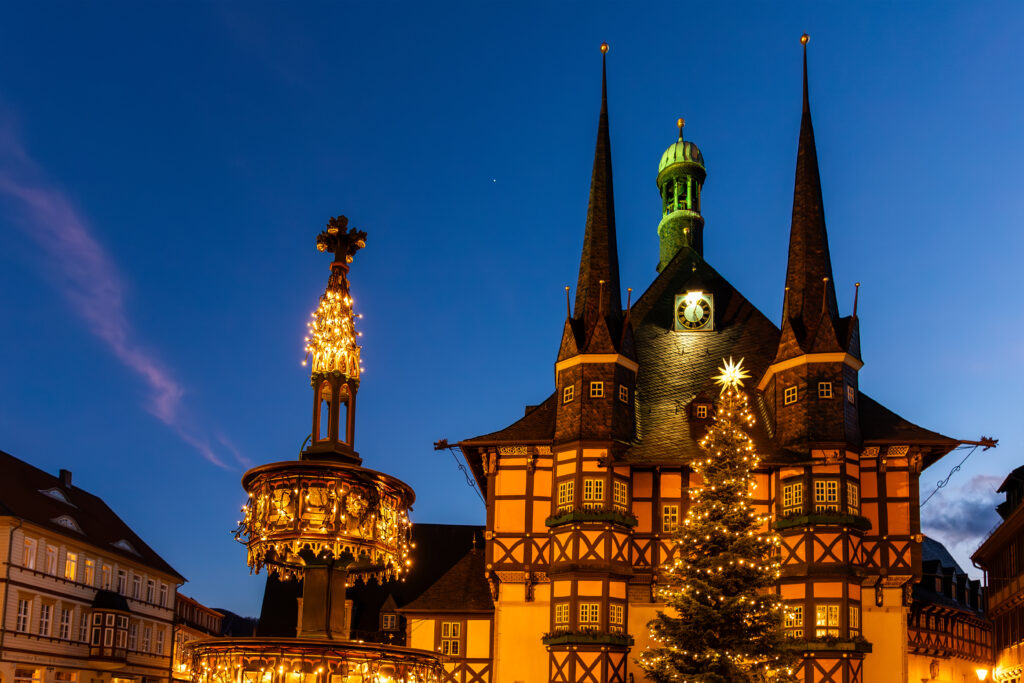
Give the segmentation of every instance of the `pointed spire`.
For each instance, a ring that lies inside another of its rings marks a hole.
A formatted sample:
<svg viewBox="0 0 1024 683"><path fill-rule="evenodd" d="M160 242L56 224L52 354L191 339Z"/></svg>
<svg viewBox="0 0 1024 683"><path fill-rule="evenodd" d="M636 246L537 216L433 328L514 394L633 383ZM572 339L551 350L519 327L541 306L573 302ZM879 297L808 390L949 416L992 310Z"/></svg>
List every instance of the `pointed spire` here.
<svg viewBox="0 0 1024 683"><path fill-rule="evenodd" d="M611 152L610 147L607 100L606 56L608 49L607 42L601 45L602 57L602 96L583 247L578 279L573 317L583 322L584 338L589 338L598 320L605 316L621 316L621 305L613 197Z"/></svg>
<svg viewBox="0 0 1024 683"><path fill-rule="evenodd" d="M829 350L838 349L840 345L834 332L839 318L828 244L818 163L809 102L807 66L807 44L810 37L805 34L800 38L803 45L803 103L795 182L784 307L783 333L794 333L797 342L804 352ZM780 346L778 357L798 355L792 347L786 351Z"/></svg>

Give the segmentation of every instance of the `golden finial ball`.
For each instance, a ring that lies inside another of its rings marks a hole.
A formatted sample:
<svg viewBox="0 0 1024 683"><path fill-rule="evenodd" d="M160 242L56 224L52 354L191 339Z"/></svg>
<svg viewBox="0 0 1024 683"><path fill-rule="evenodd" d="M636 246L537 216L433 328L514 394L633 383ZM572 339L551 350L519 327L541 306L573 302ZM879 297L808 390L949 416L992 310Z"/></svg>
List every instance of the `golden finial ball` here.
<svg viewBox="0 0 1024 683"><path fill-rule="evenodd" d="M606 54L609 50L609 46L607 42L603 42L600 47L602 54Z"/></svg>
<svg viewBox="0 0 1024 683"><path fill-rule="evenodd" d="M805 45L806 46L809 41L809 35L805 33L801 36L800 40L801 44Z"/></svg>
<svg viewBox="0 0 1024 683"><path fill-rule="evenodd" d="M681 117L677 119L677 126L680 130L680 132L685 125L685 119Z"/></svg>

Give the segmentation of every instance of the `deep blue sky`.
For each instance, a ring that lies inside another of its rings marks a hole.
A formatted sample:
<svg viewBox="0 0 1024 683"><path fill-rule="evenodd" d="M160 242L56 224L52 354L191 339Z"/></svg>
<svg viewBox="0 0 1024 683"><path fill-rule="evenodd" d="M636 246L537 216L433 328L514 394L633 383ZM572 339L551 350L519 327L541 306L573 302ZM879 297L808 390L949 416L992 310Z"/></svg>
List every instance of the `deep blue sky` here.
<svg viewBox="0 0 1024 683"><path fill-rule="evenodd" d="M263 578L248 580L243 550L229 535L244 497L238 480L247 465L295 457L309 428L311 396L301 359L305 322L326 282L328 258L314 249L314 237L330 215L343 213L370 235L351 272L365 343L357 443L367 465L402 477L418 491L414 521L481 523L483 508L447 453L431 450L436 438L457 440L502 427L549 393L564 311L563 285L575 283L598 112L601 40L609 41L609 94L622 283L640 292L653 280L660 207L653 179L679 115L706 157L706 258L772 319L780 317L800 105L799 34L810 32L811 94L837 288L846 315L858 280L864 354L861 389L918 424L961 438L1000 437L999 449L974 455L922 512L926 525L964 558L994 521L992 489L1021 458L1022 309L1020 301L1024 168L1019 40L1024 10L1019 4L885 3L848 7L839 3L680 4L494 3L100 3L10 4L0 37L0 448L49 471L73 469L76 483L101 496L191 582L182 589L205 603L256 614ZM924 474L925 493L960 459L955 453Z"/></svg>

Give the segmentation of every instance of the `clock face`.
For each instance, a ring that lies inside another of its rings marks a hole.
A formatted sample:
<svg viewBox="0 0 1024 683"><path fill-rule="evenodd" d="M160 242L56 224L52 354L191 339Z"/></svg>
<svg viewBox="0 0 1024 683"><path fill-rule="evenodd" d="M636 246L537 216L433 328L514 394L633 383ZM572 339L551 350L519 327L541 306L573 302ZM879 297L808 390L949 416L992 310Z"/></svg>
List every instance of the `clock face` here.
<svg viewBox="0 0 1024 683"><path fill-rule="evenodd" d="M686 331L707 330L712 329L712 318L713 312L712 295L701 292L688 292L684 295L676 295L675 329Z"/></svg>

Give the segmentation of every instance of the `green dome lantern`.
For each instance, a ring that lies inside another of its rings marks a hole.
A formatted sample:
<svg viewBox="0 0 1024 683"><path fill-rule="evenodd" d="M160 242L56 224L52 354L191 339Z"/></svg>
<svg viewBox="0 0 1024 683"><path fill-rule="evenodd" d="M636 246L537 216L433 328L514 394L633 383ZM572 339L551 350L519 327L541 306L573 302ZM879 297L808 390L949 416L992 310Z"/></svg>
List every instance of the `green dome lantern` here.
<svg viewBox="0 0 1024 683"><path fill-rule="evenodd" d="M694 143L683 139L684 119L680 118L677 123L679 130L679 139L669 146L661 157L656 181L662 199L663 215L658 227L660 246L659 273L682 247L689 246L703 256L703 234L704 220L700 213L700 195L706 174L702 153Z"/></svg>

